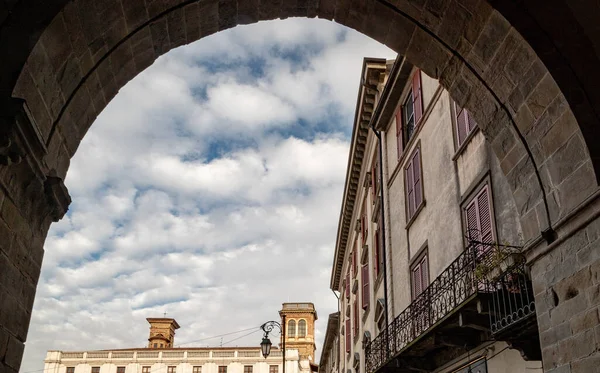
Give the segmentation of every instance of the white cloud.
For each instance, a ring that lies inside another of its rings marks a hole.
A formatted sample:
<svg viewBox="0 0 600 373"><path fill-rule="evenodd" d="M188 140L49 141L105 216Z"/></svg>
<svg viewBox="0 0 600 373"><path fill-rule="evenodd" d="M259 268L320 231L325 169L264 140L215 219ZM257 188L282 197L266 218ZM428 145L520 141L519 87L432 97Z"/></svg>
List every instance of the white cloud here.
<svg viewBox="0 0 600 373"><path fill-rule="evenodd" d="M276 317L283 301L314 301L321 318L317 324L318 348L321 344L328 313L335 311L336 304L328 286L348 155L349 135L363 56L394 57L389 49L330 21L291 19L235 28L169 53L125 86L98 118L72 161L66 182L73 199L70 214L52 227L45 246L46 252L21 372L42 369L46 349L70 350L144 347L148 332L145 318L167 312L181 324L175 344L196 341L193 345L218 345L221 340L207 337L254 327L257 332L235 341L245 333L222 337L233 345L259 345L258 325Z"/></svg>

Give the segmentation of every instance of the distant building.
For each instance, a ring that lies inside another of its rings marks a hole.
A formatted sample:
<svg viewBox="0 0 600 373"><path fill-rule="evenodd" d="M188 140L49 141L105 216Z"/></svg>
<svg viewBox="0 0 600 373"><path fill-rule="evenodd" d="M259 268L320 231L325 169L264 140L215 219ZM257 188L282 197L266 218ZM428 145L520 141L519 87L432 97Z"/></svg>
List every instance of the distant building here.
<svg viewBox="0 0 600 373"><path fill-rule="evenodd" d="M447 373L527 373L542 372L541 354L531 282L522 257L506 244L520 245L522 227L509 183L491 146L510 147L510 142L489 144L469 113L454 102L438 81L427 76L401 56L396 61L365 58L361 75L346 181L338 230L330 287L340 293L338 327L328 327L320 365L321 373L405 373L424 372Z"/></svg>
<svg viewBox="0 0 600 373"><path fill-rule="evenodd" d="M200 348L194 347L182 348L174 347L175 331L180 328L176 320L171 318L147 318L150 326L147 348L138 348L88 351L48 351L46 355L44 373L283 373L282 358L282 351L274 346L266 360L262 355L259 343L251 347L212 347ZM315 353L314 334L314 321L318 318L313 303L284 303L280 315L288 320L288 330L294 329L294 335L286 338L286 373L307 373L316 370L316 365L311 363Z"/></svg>

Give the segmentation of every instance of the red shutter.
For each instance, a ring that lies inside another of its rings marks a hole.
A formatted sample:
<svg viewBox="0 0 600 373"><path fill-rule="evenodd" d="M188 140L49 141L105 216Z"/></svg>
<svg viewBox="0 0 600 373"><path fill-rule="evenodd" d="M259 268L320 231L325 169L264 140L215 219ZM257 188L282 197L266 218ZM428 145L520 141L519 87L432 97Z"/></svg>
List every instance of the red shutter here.
<svg viewBox="0 0 600 373"><path fill-rule="evenodd" d="M493 238L492 221L489 195L487 185L482 190L477 197L477 202L479 213L479 221L481 240L482 242L489 243L493 242Z"/></svg>
<svg viewBox="0 0 600 373"><path fill-rule="evenodd" d="M350 325L350 321L349 317L346 321L345 330L345 336L346 352L348 353L350 352L351 334Z"/></svg>
<svg viewBox="0 0 600 373"><path fill-rule="evenodd" d="M371 181L372 195L373 199L375 199L377 195L377 191L376 190L378 186L377 185L377 175L378 177L377 170L377 162L373 162L371 170Z"/></svg>
<svg viewBox="0 0 600 373"><path fill-rule="evenodd" d="M353 329L353 333L354 337L356 337L359 331L359 317L360 317L357 299L355 299L354 302L354 310L353 317L354 322Z"/></svg>
<svg viewBox="0 0 600 373"><path fill-rule="evenodd" d="M411 161L405 171L406 175L406 192L408 208L408 219L412 218L415 209L414 200L414 192L413 169L413 165Z"/></svg>
<svg viewBox="0 0 600 373"><path fill-rule="evenodd" d="M367 215L366 198L363 202L362 211L362 224L361 224L363 228L362 242L364 246L364 244L368 235L368 220Z"/></svg>
<svg viewBox="0 0 600 373"><path fill-rule="evenodd" d="M466 115L466 111L455 104L456 115L457 137L458 142L458 146L462 145L467 136L469 132L468 124L468 120Z"/></svg>
<svg viewBox="0 0 600 373"><path fill-rule="evenodd" d="M421 73L418 69L413 76L412 83L413 102L415 123L415 129L418 125L423 113L423 101L421 85Z"/></svg>
<svg viewBox="0 0 600 373"><path fill-rule="evenodd" d="M374 261L375 277L378 277L380 269L380 232L378 227L375 233L375 246L374 255L375 259Z"/></svg>
<svg viewBox="0 0 600 373"><path fill-rule="evenodd" d="M417 149L412 159L413 167L414 192L415 198L415 210L421 205L422 201L422 191L421 172L420 155L420 151L421 150Z"/></svg>
<svg viewBox="0 0 600 373"><path fill-rule="evenodd" d="M362 267L361 277L362 285L362 308L365 309L368 307L369 303L369 299L370 295L369 290L369 270L368 263L365 263Z"/></svg>
<svg viewBox="0 0 600 373"><path fill-rule="evenodd" d="M396 113L396 133L398 160L401 156L403 152L403 128L402 123L403 125L402 116L402 107L401 105Z"/></svg>
<svg viewBox="0 0 600 373"><path fill-rule="evenodd" d="M355 240L354 251L353 249L352 259L353 273L353 277L356 277L357 275L358 270L357 255L358 248L357 247L356 242Z"/></svg>
<svg viewBox="0 0 600 373"><path fill-rule="evenodd" d="M346 297L349 297L350 295L350 281L349 270L346 276Z"/></svg>

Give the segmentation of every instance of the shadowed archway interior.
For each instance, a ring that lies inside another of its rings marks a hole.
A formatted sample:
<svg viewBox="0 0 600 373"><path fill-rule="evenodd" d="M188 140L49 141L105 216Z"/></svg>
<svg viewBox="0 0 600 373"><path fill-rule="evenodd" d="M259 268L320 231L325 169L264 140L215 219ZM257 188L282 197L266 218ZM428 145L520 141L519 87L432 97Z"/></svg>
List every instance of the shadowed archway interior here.
<svg viewBox="0 0 600 373"><path fill-rule="evenodd" d="M142 1L102 0L49 1L42 4L24 0L6 4L0 15L0 52L7 58L0 71L0 97L5 143L11 165L0 168L2 215L8 229L0 234L15 272L18 292L11 291L0 311L0 320L15 357L1 363L16 371L26 334L43 252L43 243L50 224L64 215L70 199L62 180L84 134L97 116L125 83L149 66L159 56L176 47L236 25L287 17L317 17L336 21L385 44L440 82L458 104L472 112L499 160L511 188L520 217L526 243L530 249L534 276L540 275L537 292L555 280L535 271L535 259L547 254L596 218L592 205L596 197L600 147L597 141L600 94L592 87L600 81L597 75L599 40L593 38L594 20L586 15L599 10L590 1L576 7L559 0L539 4L532 0L513 6L500 1L468 0L388 1L380 0L265 1L253 0L192 1L168 0ZM561 14L561 24L571 25L565 32L555 29L556 14ZM369 123L362 123L358 136L366 136ZM559 255L552 260L559 261L565 256ZM27 112L33 121L27 124Z"/></svg>

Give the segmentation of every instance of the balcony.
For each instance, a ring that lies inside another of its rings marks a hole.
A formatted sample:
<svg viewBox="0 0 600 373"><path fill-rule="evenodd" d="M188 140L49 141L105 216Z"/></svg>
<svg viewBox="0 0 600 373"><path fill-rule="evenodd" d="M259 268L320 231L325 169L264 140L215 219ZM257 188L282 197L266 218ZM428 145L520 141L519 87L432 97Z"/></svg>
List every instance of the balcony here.
<svg viewBox="0 0 600 373"><path fill-rule="evenodd" d="M533 294L523 258L513 251L496 245L473 243L464 251L400 314L372 341L366 345L366 369L368 373L389 371L398 372L432 371L472 349L485 341L494 340L505 341L522 352L525 358L541 359Z"/></svg>

